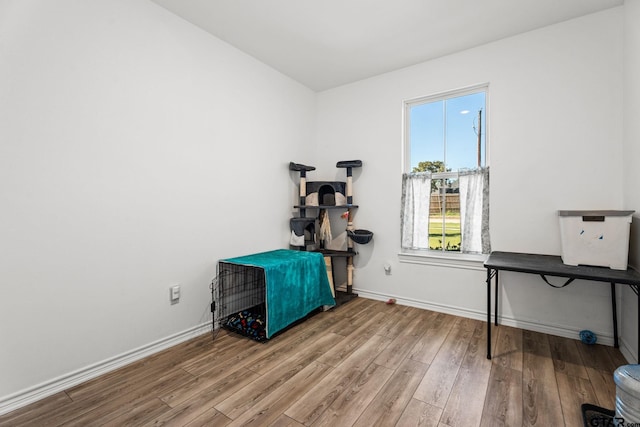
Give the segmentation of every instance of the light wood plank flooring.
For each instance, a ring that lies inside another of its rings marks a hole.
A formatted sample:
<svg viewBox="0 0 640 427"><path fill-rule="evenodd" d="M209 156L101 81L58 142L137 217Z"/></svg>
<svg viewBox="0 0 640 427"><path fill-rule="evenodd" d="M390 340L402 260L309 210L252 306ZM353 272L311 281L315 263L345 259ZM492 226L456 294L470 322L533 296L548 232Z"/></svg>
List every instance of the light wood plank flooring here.
<svg viewBox="0 0 640 427"><path fill-rule="evenodd" d="M485 322L359 298L333 310L318 314L262 344L220 330L214 341L209 333L0 417L1 426L125 426L241 426L439 426L582 426L580 404L587 402L613 409L615 396L613 370L626 362L618 350L600 345L586 346L579 341L501 326L494 329L493 360L486 360L486 327Z"/></svg>

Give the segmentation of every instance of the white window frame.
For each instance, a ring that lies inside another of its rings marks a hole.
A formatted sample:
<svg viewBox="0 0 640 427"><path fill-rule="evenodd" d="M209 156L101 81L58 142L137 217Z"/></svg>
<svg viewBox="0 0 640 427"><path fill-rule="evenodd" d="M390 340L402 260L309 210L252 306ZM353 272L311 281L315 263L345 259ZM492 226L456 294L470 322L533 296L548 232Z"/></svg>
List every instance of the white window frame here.
<svg viewBox="0 0 640 427"><path fill-rule="evenodd" d="M403 162L402 173L410 173L412 169L410 156L411 152L410 129L411 124L409 119L411 107L426 103L440 101L481 92L485 92L485 104L484 117L485 125L482 131L485 135L485 142L484 167L489 166L490 153L489 134L490 127L489 122L490 117L489 110L489 84L488 82L410 99L403 101L403 118L402 153ZM414 250L402 248L398 255L400 262L418 264L423 264L477 270L485 270L482 264L489 254L472 254L449 251L425 250ZM451 178L458 175L458 172L443 172L431 174L433 179Z"/></svg>

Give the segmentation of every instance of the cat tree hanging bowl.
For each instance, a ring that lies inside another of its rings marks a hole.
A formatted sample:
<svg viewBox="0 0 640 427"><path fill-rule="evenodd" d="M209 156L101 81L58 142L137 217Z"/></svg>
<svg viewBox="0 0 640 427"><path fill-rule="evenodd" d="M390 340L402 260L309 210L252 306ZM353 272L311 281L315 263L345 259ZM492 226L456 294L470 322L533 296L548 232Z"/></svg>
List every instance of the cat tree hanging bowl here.
<svg viewBox="0 0 640 427"><path fill-rule="evenodd" d="M350 239L356 243L361 244L366 244L370 242L373 236L373 232L363 229L357 229L355 230L347 230L347 234Z"/></svg>

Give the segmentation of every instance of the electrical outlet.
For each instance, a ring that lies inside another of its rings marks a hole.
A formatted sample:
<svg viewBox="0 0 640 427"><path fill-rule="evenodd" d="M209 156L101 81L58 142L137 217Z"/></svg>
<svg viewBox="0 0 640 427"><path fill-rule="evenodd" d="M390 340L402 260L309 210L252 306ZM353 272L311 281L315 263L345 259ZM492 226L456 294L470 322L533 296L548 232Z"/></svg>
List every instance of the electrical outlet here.
<svg viewBox="0 0 640 427"><path fill-rule="evenodd" d="M170 289L170 300L172 304L179 302L180 294L180 285L173 285Z"/></svg>
<svg viewBox="0 0 640 427"><path fill-rule="evenodd" d="M391 275L391 265L388 263L387 262L384 266L384 270L386 275Z"/></svg>

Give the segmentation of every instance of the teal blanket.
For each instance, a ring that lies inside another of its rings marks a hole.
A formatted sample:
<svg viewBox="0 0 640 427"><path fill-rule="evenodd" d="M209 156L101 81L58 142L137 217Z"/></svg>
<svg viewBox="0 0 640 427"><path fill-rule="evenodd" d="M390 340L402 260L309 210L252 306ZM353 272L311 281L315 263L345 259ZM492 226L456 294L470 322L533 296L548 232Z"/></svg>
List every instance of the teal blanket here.
<svg viewBox="0 0 640 427"><path fill-rule="evenodd" d="M222 260L224 262L259 267L265 271L266 295L266 337L269 338L292 323L302 318L317 308L326 305L331 306L335 305L327 275L326 267L323 255L319 253L282 249Z"/></svg>

